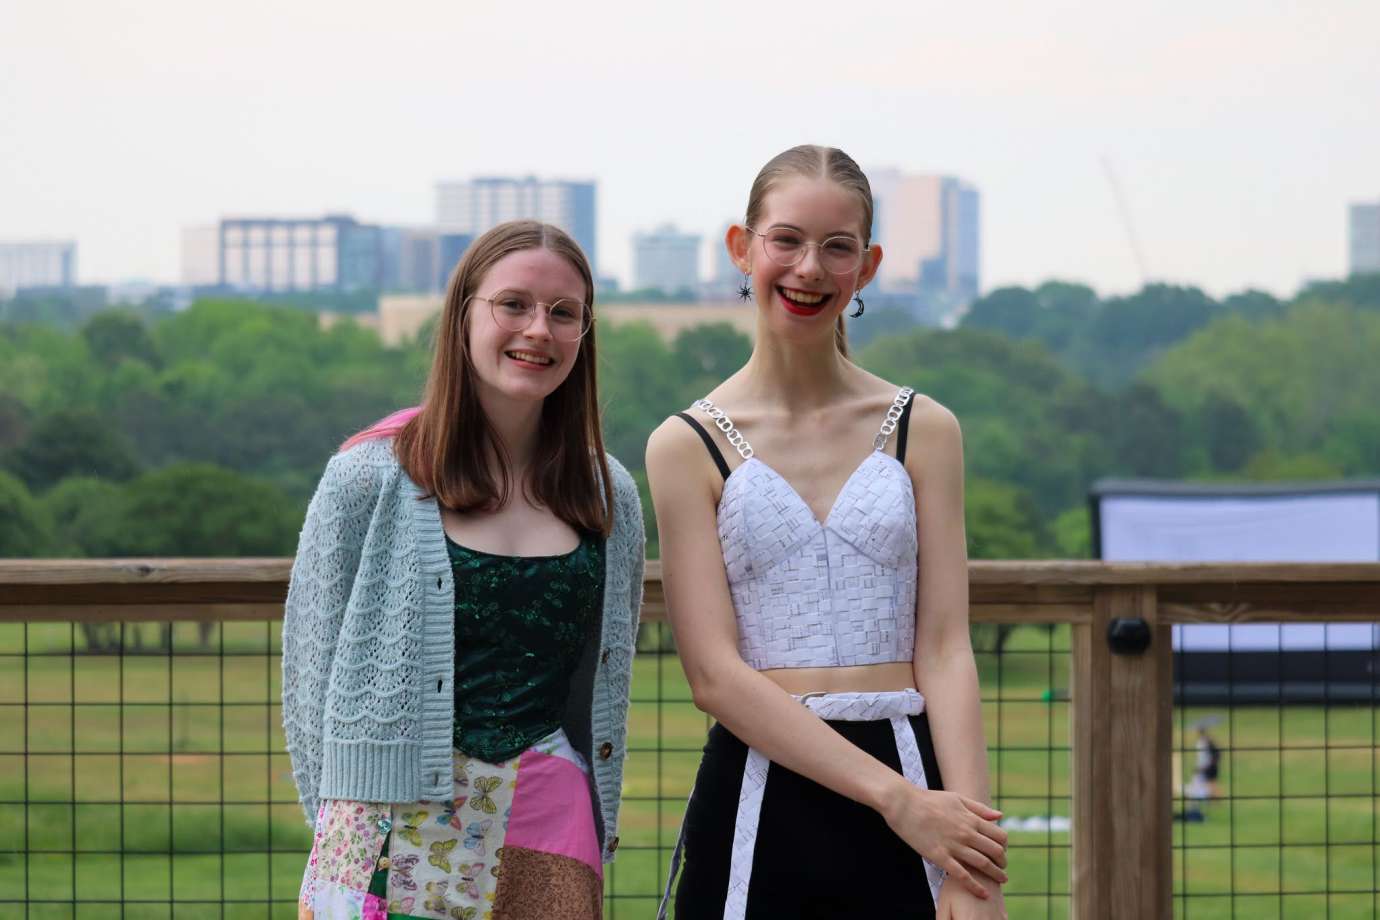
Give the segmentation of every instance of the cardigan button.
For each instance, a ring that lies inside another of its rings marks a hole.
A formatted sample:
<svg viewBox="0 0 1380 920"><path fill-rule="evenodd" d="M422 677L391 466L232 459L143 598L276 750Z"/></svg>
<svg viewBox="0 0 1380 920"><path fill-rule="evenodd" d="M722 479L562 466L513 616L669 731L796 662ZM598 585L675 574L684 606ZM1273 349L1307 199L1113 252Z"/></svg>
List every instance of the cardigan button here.
<svg viewBox="0 0 1380 920"><path fill-rule="evenodd" d="M607 849L609 853L615 852L619 844L619 838L615 836L609 841Z"/></svg>
<svg viewBox="0 0 1380 920"><path fill-rule="evenodd" d="M613 745L609 742L605 741L599 748L599 757L604 760L609 760L613 753Z"/></svg>
<svg viewBox="0 0 1380 920"><path fill-rule="evenodd" d="M601 655L601 662L607 665L610 655L610 651L606 648Z"/></svg>

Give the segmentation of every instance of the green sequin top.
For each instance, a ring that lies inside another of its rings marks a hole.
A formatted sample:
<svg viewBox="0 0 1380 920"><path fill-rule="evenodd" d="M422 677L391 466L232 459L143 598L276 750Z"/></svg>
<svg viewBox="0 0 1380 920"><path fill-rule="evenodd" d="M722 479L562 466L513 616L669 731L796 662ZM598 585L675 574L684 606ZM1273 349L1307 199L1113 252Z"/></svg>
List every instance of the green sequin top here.
<svg viewBox="0 0 1380 920"><path fill-rule="evenodd" d="M455 746L462 752L492 763L509 759L561 726L572 679L585 647L599 626L604 572L604 540L583 534L576 550L558 556L518 557L485 553L445 540L455 582Z"/></svg>

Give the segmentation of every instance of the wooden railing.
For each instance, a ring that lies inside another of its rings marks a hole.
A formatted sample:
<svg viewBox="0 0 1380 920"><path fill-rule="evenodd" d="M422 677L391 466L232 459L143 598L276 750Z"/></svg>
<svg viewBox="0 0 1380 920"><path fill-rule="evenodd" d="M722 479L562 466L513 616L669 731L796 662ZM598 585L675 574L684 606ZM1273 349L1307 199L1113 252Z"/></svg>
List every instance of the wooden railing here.
<svg viewBox="0 0 1380 920"><path fill-rule="evenodd" d="M1181 623L1380 621L1380 564L1308 564L1152 565L1081 562L977 562L970 565L971 619L979 623L1072 625L1071 712L1073 818L1071 888L1076 917L1156 920L1171 917L1171 714L1173 694L1170 626ZM0 561L0 621L126 622L180 620L271 620L281 617L291 562L285 559L127 560ZM666 612L657 562L647 567L644 620L661 620Z"/></svg>

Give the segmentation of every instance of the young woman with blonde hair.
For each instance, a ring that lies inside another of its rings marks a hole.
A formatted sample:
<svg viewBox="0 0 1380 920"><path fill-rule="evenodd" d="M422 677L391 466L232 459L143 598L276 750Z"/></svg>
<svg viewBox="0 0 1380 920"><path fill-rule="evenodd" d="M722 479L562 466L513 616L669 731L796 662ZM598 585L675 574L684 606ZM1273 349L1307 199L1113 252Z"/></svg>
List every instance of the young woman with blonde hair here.
<svg viewBox="0 0 1380 920"><path fill-rule="evenodd" d="M684 869L675 892L678 919L751 917L1004 918L1005 836L991 807L976 669L968 632L961 439L955 417L934 401L865 371L848 360L843 314L878 270L882 249L870 239L873 203L867 179L850 157L835 148L804 146L785 151L766 164L752 186L744 224L730 228L725 242L758 309L755 343L749 363L682 414L663 423L648 441L647 468L659 524L665 593L677 645L697 706L715 717L682 828ZM663 907L669 899L683 849L678 845Z"/></svg>

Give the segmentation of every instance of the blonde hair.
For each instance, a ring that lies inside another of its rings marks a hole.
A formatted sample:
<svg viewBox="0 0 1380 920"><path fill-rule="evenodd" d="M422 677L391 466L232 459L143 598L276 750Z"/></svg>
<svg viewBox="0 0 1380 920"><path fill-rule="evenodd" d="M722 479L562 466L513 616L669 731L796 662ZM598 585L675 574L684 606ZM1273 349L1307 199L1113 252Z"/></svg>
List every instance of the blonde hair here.
<svg viewBox="0 0 1380 920"><path fill-rule="evenodd" d="M760 218L767 194L784 180L795 177L829 179L855 194L858 198L862 213L861 227L864 247L869 245L874 209L873 197L868 179L856 162L847 154L838 148L815 145L799 145L779 153L762 167L751 186L746 213L747 226L755 226ZM848 349L844 319L840 314L835 329L835 341L840 353L847 357Z"/></svg>

